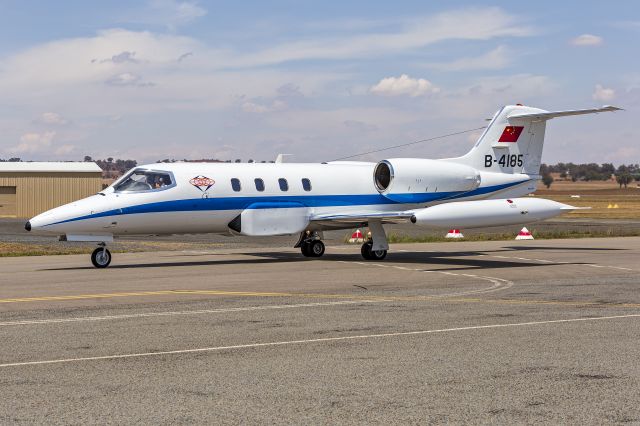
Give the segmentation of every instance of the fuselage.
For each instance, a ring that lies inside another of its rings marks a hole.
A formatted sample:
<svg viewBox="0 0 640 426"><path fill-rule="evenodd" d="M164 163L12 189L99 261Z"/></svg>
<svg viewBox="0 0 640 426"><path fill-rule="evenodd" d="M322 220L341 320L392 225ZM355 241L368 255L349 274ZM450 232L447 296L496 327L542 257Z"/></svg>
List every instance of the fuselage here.
<svg viewBox="0 0 640 426"><path fill-rule="evenodd" d="M132 181L131 172L99 194L50 210L31 219L29 223L33 230L70 235L119 235L197 233L229 233L229 223L246 209L273 210L274 214L282 214L283 221L293 209L309 217L326 213L381 212L421 208L452 201L516 197L535 191L535 179L527 175L478 172L479 185L471 190L458 191L426 185L418 191L395 188L393 193L383 194L375 187L373 176L375 163L359 162L335 162L329 163L160 163L141 166L134 169L137 174ZM280 233L276 228L272 234L291 233L284 227ZM441 160L436 166L446 169L447 163Z"/></svg>

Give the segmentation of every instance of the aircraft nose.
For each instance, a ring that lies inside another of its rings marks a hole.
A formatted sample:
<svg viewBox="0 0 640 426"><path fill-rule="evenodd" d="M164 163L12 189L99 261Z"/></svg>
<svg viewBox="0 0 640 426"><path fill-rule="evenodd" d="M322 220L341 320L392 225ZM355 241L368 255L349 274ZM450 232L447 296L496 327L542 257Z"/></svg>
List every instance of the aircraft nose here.
<svg viewBox="0 0 640 426"><path fill-rule="evenodd" d="M31 231L32 227L30 221L27 221L25 225L25 230L27 231Z"/></svg>

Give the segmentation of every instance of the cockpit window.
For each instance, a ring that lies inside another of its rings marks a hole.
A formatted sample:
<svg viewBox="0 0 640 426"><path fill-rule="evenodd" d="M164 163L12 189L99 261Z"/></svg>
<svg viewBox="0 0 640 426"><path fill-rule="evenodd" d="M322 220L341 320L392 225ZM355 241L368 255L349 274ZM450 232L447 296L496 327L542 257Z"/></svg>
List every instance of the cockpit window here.
<svg viewBox="0 0 640 426"><path fill-rule="evenodd" d="M166 189L174 184L171 174L166 172L145 170L135 170L114 187L115 192L132 192L151 191L155 190Z"/></svg>

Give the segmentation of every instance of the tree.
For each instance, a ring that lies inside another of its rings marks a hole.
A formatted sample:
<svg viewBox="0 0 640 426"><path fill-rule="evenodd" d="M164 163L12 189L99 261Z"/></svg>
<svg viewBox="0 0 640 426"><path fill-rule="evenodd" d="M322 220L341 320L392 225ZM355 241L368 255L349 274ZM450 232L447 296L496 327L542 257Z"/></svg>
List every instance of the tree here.
<svg viewBox="0 0 640 426"><path fill-rule="evenodd" d="M85 156L84 157L84 161L86 162L90 162L92 161L92 157L87 155Z"/></svg>
<svg viewBox="0 0 640 426"><path fill-rule="evenodd" d="M623 184L626 190L628 184L632 182L633 179L631 173L632 168L633 170L633 165L628 166L620 165L616 172L616 181L622 189Z"/></svg>
<svg viewBox="0 0 640 426"><path fill-rule="evenodd" d="M554 180L554 178L550 175L552 174L544 174L542 177L542 181L545 186L549 189Z"/></svg>

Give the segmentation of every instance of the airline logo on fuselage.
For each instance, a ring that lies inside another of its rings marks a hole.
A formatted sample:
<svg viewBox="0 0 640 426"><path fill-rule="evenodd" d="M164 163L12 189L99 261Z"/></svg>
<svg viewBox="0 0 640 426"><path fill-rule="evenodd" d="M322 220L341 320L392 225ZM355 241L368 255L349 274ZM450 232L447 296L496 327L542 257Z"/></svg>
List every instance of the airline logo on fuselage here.
<svg viewBox="0 0 640 426"><path fill-rule="evenodd" d="M200 175L191 179L189 182L191 184L202 192L206 192L207 191L215 184L214 180L205 176Z"/></svg>

